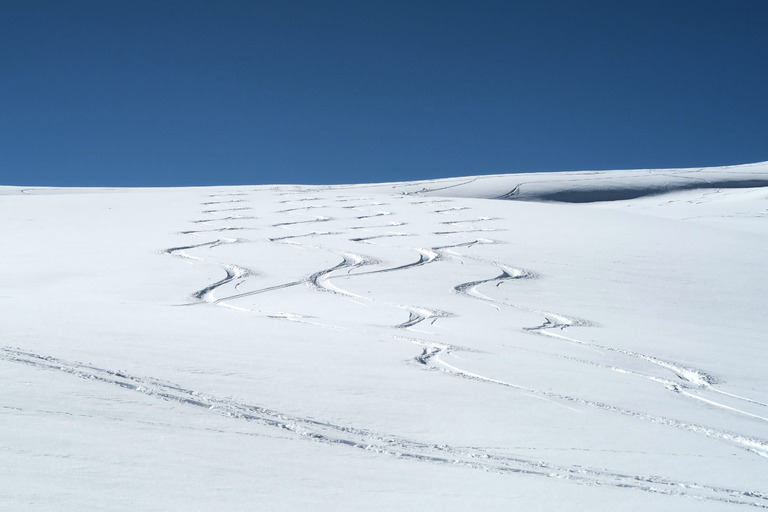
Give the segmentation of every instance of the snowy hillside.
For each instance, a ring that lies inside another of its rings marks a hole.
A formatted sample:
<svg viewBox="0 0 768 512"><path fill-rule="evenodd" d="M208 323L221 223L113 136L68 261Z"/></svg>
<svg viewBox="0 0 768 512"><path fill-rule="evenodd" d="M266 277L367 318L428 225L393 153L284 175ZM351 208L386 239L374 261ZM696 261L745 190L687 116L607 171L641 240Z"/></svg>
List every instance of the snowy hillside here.
<svg viewBox="0 0 768 512"><path fill-rule="evenodd" d="M768 509L768 214L768 163L726 168L498 175L406 183L336 186L257 186L163 189L53 189L0 187L0 509L8 510L674 510Z"/></svg>

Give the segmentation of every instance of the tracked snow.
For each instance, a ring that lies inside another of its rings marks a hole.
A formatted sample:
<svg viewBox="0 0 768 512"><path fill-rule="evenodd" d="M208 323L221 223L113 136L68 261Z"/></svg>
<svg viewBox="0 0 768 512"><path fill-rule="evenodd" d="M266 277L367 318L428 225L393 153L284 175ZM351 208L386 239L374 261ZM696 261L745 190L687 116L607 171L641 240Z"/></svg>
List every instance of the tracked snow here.
<svg viewBox="0 0 768 512"><path fill-rule="evenodd" d="M163 189L52 189L0 187L0 307L0 418L0 508L11 510L98 508L108 510L297 510L482 510L575 510L768 510L768 348L764 325L768 312L768 280L764 275L768 245L768 163L722 168L621 171L485 176L416 182L335 186L259 186Z"/></svg>

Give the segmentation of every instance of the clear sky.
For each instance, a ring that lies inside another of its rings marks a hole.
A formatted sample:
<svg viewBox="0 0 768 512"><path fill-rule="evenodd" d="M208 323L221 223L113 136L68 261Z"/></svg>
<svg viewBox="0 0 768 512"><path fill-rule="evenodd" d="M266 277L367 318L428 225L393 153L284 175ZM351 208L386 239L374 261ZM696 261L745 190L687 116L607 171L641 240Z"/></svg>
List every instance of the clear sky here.
<svg viewBox="0 0 768 512"><path fill-rule="evenodd" d="M0 0L0 184L66 186L151 186L284 183L343 183L394 181L466 175L535 171L709 166L768 161L768 0L458 1L340 1Z"/></svg>

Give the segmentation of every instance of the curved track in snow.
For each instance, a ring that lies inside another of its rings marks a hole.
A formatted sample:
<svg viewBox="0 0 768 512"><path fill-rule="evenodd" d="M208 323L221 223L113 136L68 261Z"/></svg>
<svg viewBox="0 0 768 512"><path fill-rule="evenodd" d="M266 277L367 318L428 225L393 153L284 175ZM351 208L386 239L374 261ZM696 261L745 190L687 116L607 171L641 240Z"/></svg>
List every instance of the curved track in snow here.
<svg viewBox="0 0 768 512"><path fill-rule="evenodd" d="M30 366L41 370L65 373L97 385L112 386L159 400L205 410L237 421L252 422L290 434L299 439L371 452L384 456L420 461L426 464L456 465L479 471L489 471L507 475L523 474L541 478L567 479L579 485L620 488L629 490L688 498L693 500L768 509L768 495L757 491L706 485L669 479L661 477L627 474L592 467L559 465L488 449L430 444L347 425L342 425L289 414L260 405L244 403L233 399L219 397L166 381L38 354L6 346L0 349L0 360ZM755 443L761 443L755 440L743 440ZM697 427L682 425L678 427Z"/></svg>
<svg viewBox="0 0 768 512"><path fill-rule="evenodd" d="M388 335L392 340L403 340L419 346L421 353L414 357L418 367L440 371L458 377L503 387L534 397L568 406L586 407L684 431L720 441L768 458L768 440L662 415L639 411L597 400L535 388L467 370L446 358L454 353L472 350L451 343L403 337L395 332L406 330L419 332L418 325L456 317L458 313L424 305L407 305L408 299L399 304L370 294L362 295L338 284L341 278L346 283L371 275L410 273L428 265L472 264L479 269L486 268L490 276L449 284L452 292L491 306L500 314L507 309L541 316L542 324L526 328L523 332L578 346L599 354L607 353L669 372L668 378L632 366L562 355L569 362L659 383L664 389L696 401L706 407L713 407L760 421L768 421L768 414L759 414L734 407L733 403L748 403L758 408L768 407L764 402L717 389L718 380L707 372L652 356L577 338L567 333L568 328L596 326L594 322L557 312L543 310L494 298L493 290L502 286L514 286L515 281L539 279L536 271L492 260L473 254L475 248L497 242L486 238L477 238L474 234L501 231L496 227L484 225L499 220L491 215L446 221L436 219L430 236L460 238L455 243L430 245L421 247L401 244L415 237L413 232L381 231L407 226L407 222L396 220L386 224L369 223L381 217L398 216L382 202L350 198L338 199L337 203L358 202L338 209L348 215L313 215L314 210L330 209L334 204L315 194L308 197L296 193L279 204L289 206L273 212L282 216L298 216L303 218L271 222L270 228L290 231L290 235L269 237L268 242L339 256L339 263L279 284L218 296L214 292L228 286L236 291L245 280L256 279L256 273L233 262L216 262L226 274L223 278L192 293L195 300L258 313L264 311L237 306L237 300L304 285L315 291L333 294L341 299L405 310L409 318L389 328L397 330ZM380 444L387 436L295 417L273 422L276 412L210 397L201 400L160 394L161 398L226 410L234 416L290 430L293 424L310 439L435 462L445 462L466 456L468 466L503 472L520 472L562 477L587 485L611 485L730 503L768 508L765 495L758 493L617 474L596 470L578 470L489 453L444 447L433 453L432 448L402 439ZM239 221L253 221L256 217L229 214L249 207L221 208L235 201L206 201L203 206L220 206L201 213L226 216L192 222L218 226L212 229L181 231L184 235L203 236L246 228L227 224ZM239 243L239 239L220 239L166 249L165 253L200 262L209 261L190 252L214 249L224 244ZM377 243L388 243L418 256L412 262L387 266L387 257L376 255ZM432 213L441 216L465 212L466 207L445 207L446 199L410 201L411 206L433 207ZM291 313L266 313L271 318L304 321L303 315ZM348 249L348 243L366 243L371 254L363 255ZM731 405L714 399L712 395L727 397ZM329 231L313 230L317 224L328 225ZM350 236L362 230L372 233L366 236ZM248 205L247 199L237 199L237 203ZM534 466L549 468L540 473ZM36 361L36 356L28 356L27 361ZM476 458L482 458L486 463L477 464ZM338 328L342 325L316 324ZM448 232L443 226L457 228ZM408 280L419 280L416 274ZM398 447L393 453L392 442Z"/></svg>

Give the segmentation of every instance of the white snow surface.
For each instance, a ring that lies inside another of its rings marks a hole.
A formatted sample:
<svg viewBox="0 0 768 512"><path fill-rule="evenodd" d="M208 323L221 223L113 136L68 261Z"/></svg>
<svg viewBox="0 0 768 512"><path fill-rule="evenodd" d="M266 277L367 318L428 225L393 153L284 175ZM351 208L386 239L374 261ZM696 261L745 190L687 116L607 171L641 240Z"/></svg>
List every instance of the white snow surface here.
<svg viewBox="0 0 768 512"><path fill-rule="evenodd" d="M610 510L745 510L768 509L768 163L723 168L549 173L468 177L418 182L338 186L255 186L155 189L60 189L0 187L0 510Z"/></svg>

